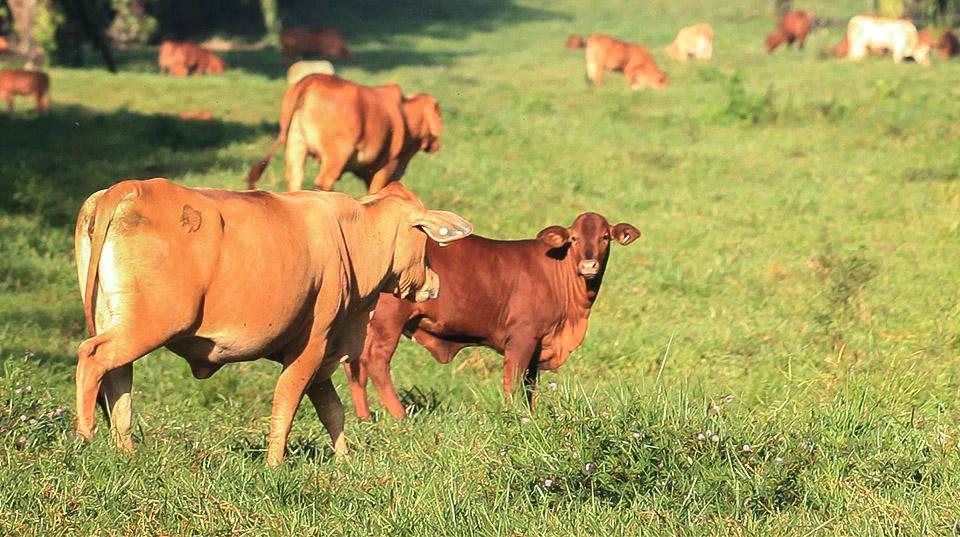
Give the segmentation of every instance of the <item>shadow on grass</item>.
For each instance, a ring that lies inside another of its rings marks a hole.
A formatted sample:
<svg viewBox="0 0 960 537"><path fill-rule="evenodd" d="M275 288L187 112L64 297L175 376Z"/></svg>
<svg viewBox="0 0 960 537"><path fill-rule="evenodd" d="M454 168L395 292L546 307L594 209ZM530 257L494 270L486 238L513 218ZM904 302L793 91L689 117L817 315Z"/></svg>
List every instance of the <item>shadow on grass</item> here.
<svg viewBox="0 0 960 537"><path fill-rule="evenodd" d="M122 110L105 113L90 110L80 106L54 106L50 113L37 119L28 113L0 117L0 188L5 194L0 201L0 211L26 214L37 217L54 226L68 226L72 224L82 201L92 193L125 178L143 178L163 176L173 179L187 173L200 173L215 167L246 166L247 162L238 157L223 158L218 151L226 145L274 132L269 126L252 126L216 120L205 122L187 121L171 116L144 114Z"/></svg>

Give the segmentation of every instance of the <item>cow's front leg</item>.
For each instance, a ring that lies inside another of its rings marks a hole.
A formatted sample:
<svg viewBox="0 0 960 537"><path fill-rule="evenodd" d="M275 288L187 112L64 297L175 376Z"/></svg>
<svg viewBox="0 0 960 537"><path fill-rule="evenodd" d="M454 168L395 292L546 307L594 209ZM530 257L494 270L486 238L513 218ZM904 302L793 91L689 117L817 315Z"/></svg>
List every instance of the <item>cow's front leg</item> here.
<svg viewBox="0 0 960 537"><path fill-rule="evenodd" d="M267 464L272 467L278 466L283 460L289 432L298 407L308 386L321 363L326 342L325 336L319 342L315 340L310 341L303 352L295 358L286 362L278 380L274 394L268 441Z"/></svg>
<svg viewBox="0 0 960 537"><path fill-rule="evenodd" d="M504 392L508 402L512 401L512 388L514 383L518 381L522 373L527 372L527 376L531 376L530 369L531 361L539 358L539 338L528 336L512 336L505 347L505 363L503 377ZM533 368L532 378L536 379L536 368Z"/></svg>
<svg viewBox="0 0 960 537"><path fill-rule="evenodd" d="M321 422L329 433L333 444L335 455L339 457L347 454L347 443L344 431L345 414L342 404L331 379L314 382L307 391L308 395L315 408Z"/></svg>

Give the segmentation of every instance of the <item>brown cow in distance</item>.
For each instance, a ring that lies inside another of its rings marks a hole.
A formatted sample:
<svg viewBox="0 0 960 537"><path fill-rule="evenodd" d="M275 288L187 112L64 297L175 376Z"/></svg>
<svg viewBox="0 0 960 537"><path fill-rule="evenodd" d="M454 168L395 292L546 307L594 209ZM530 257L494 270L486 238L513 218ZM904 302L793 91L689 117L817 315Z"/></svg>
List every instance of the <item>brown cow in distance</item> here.
<svg viewBox="0 0 960 537"><path fill-rule="evenodd" d="M285 144L285 180L288 190L300 190L304 177L304 163L308 155L319 159L320 169L314 181L316 188L329 191L345 171L351 171L366 182L369 193L374 193L389 183L400 179L413 156L420 151L431 153L439 150L442 123L439 105L433 97L422 93L409 97L403 95L397 84L373 87L363 86L331 75L313 74L305 77L285 91L281 104L280 133L266 156L252 167L247 179L248 188L252 189L280 145Z"/></svg>
<svg viewBox="0 0 960 537"><path fill-rule="evenodd" d="M281 36L281 43L285 66L289 66L293 62L293 58L299 55L316 55L323 58L336 59L352 59L353 55L349 50L339 32L333 28L327 27L318 29L304 28L292 28L283 32Z"/></svg>
<svg viewBox="0 0 960 537"><path fill-rule="evenodd" d="M950 28L943 30L938 40L932 37L933 31L929 28L919 31L919 44L928 46L929 48L937 50L941 60L947 60L953 57L960 55L960 41L954 29Z"/></svg>
<svg viewBox="0 0 960 537"><path fill-rule="evenodd" d="M581 35L573 34L568 37L566 41L566 49L574 49L583 48L586 46L586 42Z"/></svg>
<svg viewBox="0 0 960 537"><path fill-rule="evenodd" d="M778 27L767 37L766 44L768 54L772 53L779 45L784 44L790 46L797 41L799 49L803 49L807 36L813 27L814 23L813 13L810 11L794 11L786 14L779 22Z"/></svg>
<svg viewBox="0 0 960 537"><path fill-rule="evenodd" d="M184 77L192 75L221 74L226 70L227 64L212 52L194 43L182 41L164 41L159 48L158 65L161 72L167 72L176 77Z"/></svg>
<svg viewBox="0 0 960 537"><path fill-rule="evenodd" d="M402 419L406 413L393 387L389 363L403 333L425 348L441 363L449 363L462 348L482 345L504 355L503 387L509 399L514 382L523 374L529 402L533 407L533 391L539 370L552 370L561 366L584 339L592 306L597 298L606 269L611 241L627 246L641 234L635 227L626 223L611 225L601 214L585 213L578 216L571 227L551 226L542 230L534 240L502 241L473 236L441 248L428 244L426 258L441 280L442 286L438 299L418 304L396 300L388 295L381 295L368 329L359 371L353 363L345 365L357 415L364 420L370 418L366 390L367 376L372 379L387 409L394 418Z"/></svg>
<svg viewBox="0 0 960 537"><path fill-rule="evenodd" d="M47 74L39 71L17 70L5 70L0 72L0 100L6 100L8 104L8 113L14 113L14 96L34 96L36 100L36 111L38 115L46 111L49 106L49 90L50 82Z"/></svg>
<svg viewBox="0 0 960 537"><path fill-rule="evenodd" d="M91 195L79 212L75 235L76 264L89 338L79 345L76 377L77 435L89 441L93 436L97 400L104 406L118 445L130 452L132 362L163 346L187 360L195 378L206 379L226 364L266 358L283 364L274 393L266 460L272 467L282 462L293 417L304 394L309 396L338 453L346 452L343 409L330 378L341 362L358 364L368 321L382 291L410 300L426 300L437 295L440 281L424 260L427 238L446 244L471 234L472 225L451 212L431 211L398 183L358 201L340 193L302 192L281 194L186 188L164 179L125 181Z"/></svg>
<svg viewBox="0 0 960 537"><path fill-rule="evenodd" d="M627 85L632 89L642 89L648 87L659 89L666 88L669 84L667 76L664 72L660 70L647 48L641 45L631 44L623 42L602 34L594 34L587 39L585 54L587 78L596 85L602 85L603 73L617 71L623 72L626 77Z"/></svg>

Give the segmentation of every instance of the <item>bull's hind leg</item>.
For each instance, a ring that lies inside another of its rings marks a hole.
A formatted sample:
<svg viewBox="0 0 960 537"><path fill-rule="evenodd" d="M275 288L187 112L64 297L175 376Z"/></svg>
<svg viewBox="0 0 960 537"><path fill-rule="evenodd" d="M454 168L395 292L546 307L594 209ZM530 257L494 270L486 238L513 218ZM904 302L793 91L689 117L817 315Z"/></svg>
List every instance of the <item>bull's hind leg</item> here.
<svg viewBox="0 0 960 537"><path fill-rule="evenodd" d="M121 330L113 327L83 342L79 347L76 377L76 402L77 406L76 431L78 435L89 441L94 435L95 408L104 378L109 373L113 373L108 380L103 393L108 407L117 417L117 430L126 441L117 440L123 448L132 447L128 436L131 416L130 389L132 378L132 362L160 346L162 342L153 340L143 340L128 334L134 334L136 330Z"/></svg>
<svg viewBox="0 0 960 537"><path fill-rule="evenodd" d="M103 378L100 391L101 402L111 429L112 436L118 447L128 452L133 452L133 446L130 436L132 421L132 407L131 394L133 375L133 364L127 364L106 373Z"/></svg>
<svg viewBox="0 0 960 537"><path fill-rule="evenodd" d="M353 403L358 417L363 420L367 420L371 417L368 404L367 379L369 375L381 397L383 404L394 419L400 420L405 417L405 410L393 386L390 374L390 361L397 347L402 333L403 323L393 318L392 312L388 311L386 305L381 305L381 315L375 315L367 327L367 336L360 359L357 363L346 363L345 367L350 385Z"/></svg>
<svg viewBox="0 0 960 537"><path fill-rule="evenodd" d="M332 191L336 182L342 174L354 150L351 145L343 144L344 145L321 146L320 164L320 168L315 178L314 183L317 188L324 191Z"/></svg>

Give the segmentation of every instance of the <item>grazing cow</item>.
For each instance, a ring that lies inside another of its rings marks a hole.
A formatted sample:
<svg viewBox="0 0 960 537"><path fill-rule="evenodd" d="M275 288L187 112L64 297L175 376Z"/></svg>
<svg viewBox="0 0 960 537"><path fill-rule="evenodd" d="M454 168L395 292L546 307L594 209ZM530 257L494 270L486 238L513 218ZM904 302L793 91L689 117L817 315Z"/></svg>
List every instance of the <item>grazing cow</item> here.
<svg viewBox="0 0 960 537"><path fill-rule="evenodd" d="M929 45L920 43L918 33L913 23L908 20L859 15L851 18L848 24L847 37L849 44L848 59L852 61L861 61L866 58L870 49L886 49L890 50L894 63L900 63L905 57L912 57L918 63L922 65L929 65Z"/></svg>
<svg viewBox="0 0 960 537"><path fill-rule="evenodd" d="M282 51L285 65L289 66L295 56L308 54L333 59L352 59L353 55L349 50L339 32L333 28L328 27L319 29L301 28L293 28L283 32L281 38Z"/></svg>
<svg viewBox="0 0 960 537"><path fill-rule="evenodd" d="M641 45L629 44L601 34L594 34L588 38L585 53L587 78L596 85L602 85L603 72L620 71L624 73L629 87L636 90L647 88L662 89L669 86L667 75L659 69L648 49Z"/></svg>
<svg viewBox="0 0 960 537"><path fill-rule="evenodd" d="M389 362L403 333L424 347L441 363L449 363L462 348L483 345L505 356L503 386L508 399L514 382L523 374L529 402L533 407L533 391L539 370L552 370L560 367L580 344L586 333L590 312L599 291L606 268L611 240L627 246L641 234L634 226L626 223L610 225L604 217L593 212L579 215L571 227L551 226L541 231L535 240L500 241L474 236L440 249L427 245L427 259L442 281L442 289L436 300L413 305L382 294L369 326L359 369L352 363L346 366L355 408L360 419L370 418L366 391L367 375L372 379L387 409L395 419L403 419L405 411L395 392L389 372Z"/></svg>
<svg viewBox="0 0 960 537"><path fill-rule="evenodd" d="M664 53L675 61L684 62L691 58L703 60L712 59L714 32L708 23L700 23L695 25L683 28L678 33L674 41L664 49Z"/></svg>
<svg viewBox="0 0 960 537"><path fill-rule="evenodd" d="M225 364L267 357L282 364L273 399L266 463L274 467L282 461L293 417L305 392L310 397L339 454L346 451L343 409L330 378L340 362L358 362L365 336L365 328L381 292L393 292L399 297L422 300L437 296L439 281L424 259L426 237L446 244L471 233L471 224L451 213L427 210L413 194L398 184L358 201L339 193L302 192L281 194L185 188L163 178L143 181L125 181L89 196L79 214L75 233L76 263L90 338L81 343L76 375L77 435L89 440L93 437L96 400L104 406L118 446L130 451L132 362L163 346L187 360L195 378L208 378Z"/></svg>
<svg viewBox="0 0 960 537"><path fill-rule="evenodd" d="M186 120L205 121L209 121L213 119L212 113L206 110L201 110L199 111L184 111L180 112L177 116L178 118Z"/></svg>
<svg viewBox="0 0 960 537"><path fill-rule="evenodd" d="M8 41L4 36L0 36L0 53L3 53L10 49Z"/></svg>
<svg viewBox="0 0 960 537"><path fill-rule="evenodd" d="M178 41L164 41L160 47L158 57L158 65L161 72L168 72L175 77L184 77L192 75L221 74L226 70L227 64L212 52L194 43Z"/></svg>
<svg viewBox="0 0 960 537"><path fill-rule="evenodd" d="M366 182L370 193L374 193L390 182L399 180L413 156L420 150L430 153L439 150L442 125L440 110L437 101L429 95L421 93L410 97L404 96L397 84L374 87L367 87L329 75L315 74L306 77L286 90L282 100L279 135L266 156L252 167L247 179L248 188L252 189L280 145L285 143L285 179L288 190L300 190L304 176L304 162L309 154L320 160L320 168L314 182L317 188L329 191L344 171L351 171Z"/></svg>
<svg viewBox="0 0 960 537"><path fill-rule="evenodd" d="M322 59L317 61L299 61L291 65L287 71L287 78L288 86L291 86L309 74L323 74L334 75L334 66L328 61Z"/></svg>
<svg viewBox="0 0 960 537"><path fill-rule="evenodd" d="M568 37L566 41L566 49L573 49L584 48L586 44L585 40L581 35L573 34Z"/></svg>
<svg viewBox="0 0 960 537"><path fill-rule="evenodd" d="M768 54L772 53L779 45L784 44L790 46L797 41L799 49L803 49L807 36L813 27L814 21L813 13L810 11L795 11L786 14L779 22L777 28L767 37L766 44Z"/></svg>
<svg viewBox="0 0 960 537"><path fill-rule="evenodd" d="M933 38L933 32L931 28L926 28L918 33L919 44L928 48L937 50L941 60L948 60L953 57L960 55L960 41L952 28L945 29L937 39Z"/></svg>
<svg viewBox="0 0 960 537"><path fill-rule="evenodd" d="M49 108L49 90L50 82L47 74L39 71L17 70L5 70L0 72L0 100L6 100L8 104L8 112L12 113L14 109L14 97L18 95L23 96L34 96L36 100L36 111L39 116Z"/></svg>

